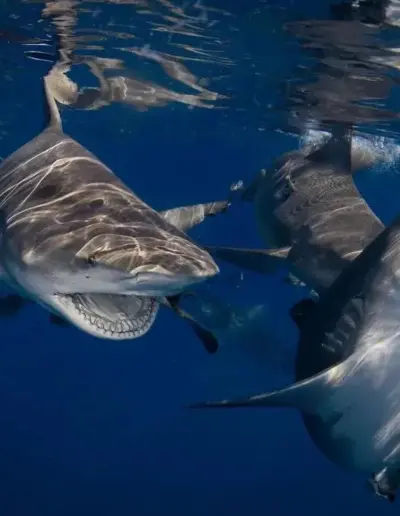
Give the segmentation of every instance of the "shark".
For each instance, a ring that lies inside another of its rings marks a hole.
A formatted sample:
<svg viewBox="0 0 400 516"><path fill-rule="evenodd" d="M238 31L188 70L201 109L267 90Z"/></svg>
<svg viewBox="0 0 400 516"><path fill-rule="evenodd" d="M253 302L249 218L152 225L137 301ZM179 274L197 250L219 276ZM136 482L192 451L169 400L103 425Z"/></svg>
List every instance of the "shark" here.
<svg viewBox="0 0 400 516"><path fill-rule="evenodd" d="M219 268L208 252L194 242L185 232L206 218L227 209L228 201L214 202L171 209L158 213L136 195L103 163L85 147L63 132L61 116L46 76L43 81L49 123L42 132L3 161L0 167L0 266L1 278L14 292L2 300L3 313L14 313L20 309L24 300L36 302L50 312L53 322L61 324L65 321L96 337L114 340L138 338L148 332L155 320L160 305L170 308L189 322L209 352L215 352L218 346L213 336L178 306L179 294L219 273Z"/></svg>
<svg viewBox="0 0 400 516"><path fill-rule="evenodd" d="M307 298L300 300L290 310L291 317L298 327L299 338L295 364L295 382L280 390L265 392L237 399L195 403L191 408L220 408L283 407L296 409L300 412L307 431L317 448L336 465L348 470L365 474L375 494L393 502L400 485L400 382L398 372L400 357L400 328L398 320L398 305L400 297L400 215L386 229L355 189L351 180L350 147L350 134L344 134L342 138L330 140L328 147L334 145L335 152L329 154L332 163L329 169L324 146L311 162L324 165L311 170L305 169L305 178L295 174L289 178L293 185L279 206L293 224L295 238L291 248L296 251L293 256L298 259L318 290L318 300ZM302 225L308 230L302 241Z"/></svg>
<svg viewBox="0 0 400 516"><path fill-rule="evenodd" d="M288 265L290 282L297 280L313 289L317 294L329 287L349 262L356 258L365 247L384 229L384 225L361 195L354 182L354 173L374 164L373 153L367 152L352 145L352 127L338 125L333 128L331 136L319 145L287 153L276 160L271 169L262 171L248 188L242 188L242 199L253 203L259 233L267 247L259 249L248 249L204 246L214 257L258 273L269 275Z"/></svg>
<svg viewBox="0 0 400 516"><path fill-rule="evenodd" d="M291 314L299 329L300 334L296 362L295 382L280 390L261 393L238 399L192 404L192 408L283 407L297 409L313 442L327 458L344 469L367 475L369 484L377 495L393 502L400 484L400 382L398 371L400 360L400 326L398 320L398 305L400 297L400 216L375 238L343 271L330 287L320 297L318 303L311 299L304 299L292 307Z"/></svg>

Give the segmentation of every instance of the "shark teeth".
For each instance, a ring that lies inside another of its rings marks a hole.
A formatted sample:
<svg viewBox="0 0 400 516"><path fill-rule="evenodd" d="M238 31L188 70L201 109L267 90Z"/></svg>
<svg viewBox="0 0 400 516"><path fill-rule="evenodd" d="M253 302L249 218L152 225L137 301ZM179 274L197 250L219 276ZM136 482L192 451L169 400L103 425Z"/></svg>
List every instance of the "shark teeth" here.
<svg viewBox="0 0 400 516"><path fill-rule="evenodd" d="M156 299L148 297L127 296L106 294L79 294L57 296L59 302L62 306L65 316L78 327L83 325L90 329L92 334L99 337L121 340L140 337L149 331L155 320L160 305Z"/></svg>

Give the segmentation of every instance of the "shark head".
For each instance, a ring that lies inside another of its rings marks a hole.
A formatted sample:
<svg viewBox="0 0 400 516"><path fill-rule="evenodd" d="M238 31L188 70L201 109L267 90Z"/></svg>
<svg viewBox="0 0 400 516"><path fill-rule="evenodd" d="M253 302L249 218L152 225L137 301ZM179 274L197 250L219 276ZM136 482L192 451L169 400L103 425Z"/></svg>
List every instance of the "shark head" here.
<svg viewBox="0 0 400 516"><path fill-rule="evenodd" d="M57 231L47 232L48 226L42 228L41 237L35 240L38 245L21 249L14 245L12 228L9 233L10 238L3 239L2 263L10 282L21 292L86 332L98 337L110 339L124 339L140 337L150 329L155 320L160 303L164 298L178 294L218 273L218 268L211 256L180 231L149 225L136 229L134 235L123 227L110 228L100 224L73 229L67 233Z"/></svg>
<svg viewBox="0 0 400 516"><path fill-rule="evenodd" d="M23 295L30 298L84 330L97 336L108 338L133 338L144 334L152 326L159 303L218 273L218 268L210 255L133 193L112 171L87 149L63 132L60 114L52 91L51 82L47 76L43 81L49 123L40 134L10 155L0 166L0 265L4 273L4 279Z"/></svg>
<svg viewBox="0 0 400 516"><path fill-rule="evenodd" d="M115 234L100 234L93 238L69 259L57 250L55 256L61 256L59 260L51 261L51 267L47 270L46 260L40 260L41 276L48 277L59 293L70 294L80 289L87 293L100 293L159 298L176 295L195 285L216 275L220 270L209 254L184 235L151 233L151 228L148 236L133 237Z"/></svg>

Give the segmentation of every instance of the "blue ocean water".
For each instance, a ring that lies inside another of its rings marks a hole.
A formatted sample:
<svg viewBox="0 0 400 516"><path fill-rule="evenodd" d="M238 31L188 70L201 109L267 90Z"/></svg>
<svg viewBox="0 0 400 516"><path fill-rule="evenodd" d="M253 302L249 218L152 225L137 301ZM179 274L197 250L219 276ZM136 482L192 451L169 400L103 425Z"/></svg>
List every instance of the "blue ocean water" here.
<svg viewBox="0 0 400 516"><path fill-rule="evenodd" d="M364 477L338 469L314 447L297 412L288 410L189 411L185 403L268 390L293 380L292 364L298 332L286 312L303 295L282 282L282 276L264 277L221 264L221 276L201 288L203 305L187 300L188 309L203 311L203 319L215 328L222 341L221 352L212 357L206 354L188 326L167 310L161 312L151 332L137 340L116 342L96 339L73 328L60 328L49 323L48 314L38 306L25 306L16 317L1 319L0 372L0 511L5 516L123 515L248 516L300 513L332 515L339 513L388 514L394 508L371 493ZM227 95L212 110L174 101L144 111L115 101L95 111L61 106L65 131L97 155L144 200L158 210L226 198L231 184L240 179L249 183L256 173L279 155L299 146L299 127L289 123L293 117L312 112L311 118L333 118L317 111L315 102L303 99L299 109L287 99L293 80L315 83L309 55L284 25L290 22L332 20L331 3L306 0L226 2L209 1L204 37L209 29L213 44L189 42L231 62L194 63L190 71L209 80L209 89ZM44 17L42 10L58 2L14 2L1 1L0 57L3 74L0 83L0 153L3 158L36 135L45 124L41 78L51 69L57 54L57 43L50 16ZM117 26L131 26L139 41L115 44L108 34L95 50L83 45L76 52L121 59L121 47L143 48L149 43L154 51L168 53L173 43L187 44L184 34L150 34L151 12L169 2L80 2L69 2L81 10L78 25L86 35L90 29L119 30ZM363 125L365 114L357 114L358 129L378 150L383 140L387 162L361 174L356 184L385 223L398 213L400 181L396 166L399 131L396 117L382 116ZM228 213L207 220L189 234L203 244L262 247L251 205L234 204ZM125 54L130 77L142 76L157 83L163 77L134 56ZM396 66L391 93L380 98L377 109L397 114ZM84 67L77 65L71 75L78 84L97 85ZM394 49L398 29L380 33ZM41 39L28 45L24 37ZM197 7L190 4L177 5L181 8Z"/></svg>

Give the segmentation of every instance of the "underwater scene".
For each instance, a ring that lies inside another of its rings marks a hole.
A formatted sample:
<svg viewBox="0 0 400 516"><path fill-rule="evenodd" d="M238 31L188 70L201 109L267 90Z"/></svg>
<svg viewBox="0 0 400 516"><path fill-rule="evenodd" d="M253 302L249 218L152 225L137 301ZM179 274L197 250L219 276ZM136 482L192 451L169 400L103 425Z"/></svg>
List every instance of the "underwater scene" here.
<svg viewBox="0 0 400 516"><path fill-rule="evenodd" d="M400 0L0 0L0 422L0 516L287 516L295 511L312 516L392 514L399 502L400 469Z"/></svg>

